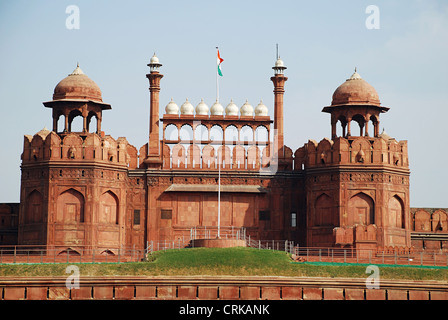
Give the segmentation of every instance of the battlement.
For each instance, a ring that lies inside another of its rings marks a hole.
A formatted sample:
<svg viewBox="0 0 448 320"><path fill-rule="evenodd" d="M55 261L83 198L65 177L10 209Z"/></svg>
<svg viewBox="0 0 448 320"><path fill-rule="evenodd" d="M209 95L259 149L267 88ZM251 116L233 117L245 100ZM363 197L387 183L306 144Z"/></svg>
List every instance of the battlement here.
<svg viewBox="0 0 448 320"><path fill-rule="evenodd" d="M22 165L30 165L44 161L93 161L107 164L111 164L131 168L137 168L138 160L138 153L136 148L129 144L125 137L121 137L116 140L110 136L101 136L95 133L88 133L81 135L77 133L70 133L63 135L45 129L40 131L33 136L29 135L24 135L24 146L22 156Z"/></svg>
<svg viewBox="0 0 448 320"><path fill-rule="evenodd" d="M294 170L300 170L304 168L318 167L322 167L330 165L358 165L362 167L364 165L389 165L402 168L408 168L409 164L407 146L407 141L397 141L392 138L379 137L375 138L362 136L360 137L350 137L348 138L338 137L332 140L325 138L318 143L314 140L310 140L302 147L296 150L294 154Z"/></svg>

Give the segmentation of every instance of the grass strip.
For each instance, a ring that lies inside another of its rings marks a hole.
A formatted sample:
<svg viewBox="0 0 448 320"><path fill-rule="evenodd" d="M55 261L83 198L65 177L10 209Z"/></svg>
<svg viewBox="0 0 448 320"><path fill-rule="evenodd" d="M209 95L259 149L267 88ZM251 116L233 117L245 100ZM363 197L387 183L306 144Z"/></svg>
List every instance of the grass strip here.
<svg viewBox="0 0 448 320"><path fill-rule="evenodd" d="M150 255L147 262L108 263L32 264L16 264L0 265L0 276L69 276L65 271L68 265L78 265L81 276L169 276L199 276L203 275L212 276L286 276L293 277L366 278L371 274L366 272L366 264L351 264L312 262L305 262L297 263L292 261L289 255L282 251L262 250L251 248L236 247L238 248L205 248L175 249L156 252ZM448 267L435 267L377 265L380 269L380 276L384 279L423 280L435 280L448 281Z"/></svg>

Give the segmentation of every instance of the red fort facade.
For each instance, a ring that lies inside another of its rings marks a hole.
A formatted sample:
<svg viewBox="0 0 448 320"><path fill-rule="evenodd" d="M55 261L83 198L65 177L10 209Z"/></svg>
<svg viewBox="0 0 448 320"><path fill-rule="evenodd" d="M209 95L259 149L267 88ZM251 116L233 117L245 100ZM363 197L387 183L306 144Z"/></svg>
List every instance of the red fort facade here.
<svg viewBox="0 0 448 320"><path fill-rule="evenodd" d="M331 104L321 111L330 114L331 139L311 140L295 151L284 145L283 99L287 78L284 73L286 68L280 58L276 61L271 79L274 89L274 119L269 118L267 107L261 102L254 108L247 102L238 108L232 100L225 108L217 101L210 107L202 100L195 108L188 100L179 107L173 100L167 104L163 116L159 115L159 95L162 85L161 65L155 54L148 65L151 71L148 75L150 99L149 142L137 149L123 137L116 139L100 131L104 112L112 107L103 101L100 88L77 67L71 74L57 84L51 101L44 102L44 106L52 110L53 130L43 129L33 136L25 135L21 167L22 175L19 209L14 211L17 236L2 242L23 245L45 245L62 251L92 248L97 253L115 254L122 246L144 248L149 241L177 241L190 237L192 228L217 228L219 203L219 225L223 227L243 228L252 239L291 240L301 246L359 248L399 247L407 248L420 243L410 237L425 226L410 209L407 141L398 141L379 131L381 114L390 109L381 105L376 90L356 72L335 90ZM82 132L73 132L72 123L77 116L83 119ZM446 231L446 212L440 210L440 231Z"/></svg>

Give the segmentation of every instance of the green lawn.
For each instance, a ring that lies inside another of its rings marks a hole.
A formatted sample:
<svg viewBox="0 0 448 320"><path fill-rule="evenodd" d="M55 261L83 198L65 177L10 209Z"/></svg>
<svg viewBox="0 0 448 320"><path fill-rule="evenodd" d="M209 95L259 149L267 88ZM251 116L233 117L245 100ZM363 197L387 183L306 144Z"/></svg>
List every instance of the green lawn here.
<svg viewBox="0 0 448 320"><path fill-rule="evenodd" d="M366 274L366 265L341 265L302 263L293 263L289 255L283 252L240 247L238 248L197 248L161 251L150 255L148 262L128 263L100 263L78 264L81 276L157 275L174 275L178 276L205 275L271 276L346 277L365 278L370 274ZM380 277L384 279L444 280L448 280L448 268L393 267L379 265ZM68 264L19 264L15 265L0 265L0 276L66 276L65 269Z"/></svg>

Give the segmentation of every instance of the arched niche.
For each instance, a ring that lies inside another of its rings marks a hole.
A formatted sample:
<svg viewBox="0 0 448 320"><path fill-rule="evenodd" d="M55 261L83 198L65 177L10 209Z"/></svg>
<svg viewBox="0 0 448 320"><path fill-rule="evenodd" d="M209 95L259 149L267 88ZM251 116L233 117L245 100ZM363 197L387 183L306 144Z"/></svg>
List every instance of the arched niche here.
<svg viewBox="0 0 448 320"><path fill-rule="evenodd" d="M422 210L418 210L414 215L414 230L417 231L429 232L431 231L430 214L426 211Z"/></svg>
<svg viewBox="0 0 448 320"><path fill-rule="evenodd" d="M102 224L118 224L118 215L119 211L118 208L119 202L117 196L111 191L107 191L100 196L100 207L98 219L98 222Z"/></svg>
<svg viewBox="0 0 448 320"><path fill-rule="evenodd" d="M432 215L432 231L435 232L446 232L448 231L447 218L447 213L439 209L435 211Z"/></svg>
<svg viewBox="0 0 448 320"><path fill-rule="evenodd" d="M336 210L333 199L325 193L323 193L316 198L315 203L315 209L314 226L333 226L337 224L336 219Z"/></svg>
<svg viewBox="0 0 448 320"><path fill-rule="evenodd" d="M56 222L63 223L69 223L84 222L84 206L85 202L84 197L79 191L72 189L68 189L59 195L57 199L57 203Z"/></svg>
<svg viewBox="0 0 448 320"><path fill-rule="evenodd" d="M33 190L28 196L26 202L24 221L25 224L32 223L42 222L43 218L43 198L42 194L38 191L37 190Z"/></svg>
<svg viewBox="0 0 448 320"><path fill-rule="evenodd" d="M366 194L361 192L351 197L348 203L348 210L347 225L352 226L357 224L362 225L367 225L375 223L374 218L374 202L372 198Z"/></svg>
<svg viewBox="0 0 448 320"><path fill-rule="evenodd" d="M215 167L215 149L210 145L205 145L202 150L202 168L214 169Z"/></svg>
<svg viewBox="0 0 448 320"><path fill-rule="evenodd" d="M403 201L397 196L396 195L392 197L391 197L388 202L388 216L386 220L387 220L388 224L389 227L404 228L405 228L405 224L404 209Z"/></svg>
<svg viewBox="0 0 448 320"><path fill-rule="evenodd" d="M181 142L185 142L188 143L194 139L193 129L189 124L185 124L180 128L179 133L179 137L181 141Z"/></svg>

